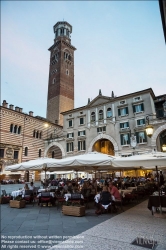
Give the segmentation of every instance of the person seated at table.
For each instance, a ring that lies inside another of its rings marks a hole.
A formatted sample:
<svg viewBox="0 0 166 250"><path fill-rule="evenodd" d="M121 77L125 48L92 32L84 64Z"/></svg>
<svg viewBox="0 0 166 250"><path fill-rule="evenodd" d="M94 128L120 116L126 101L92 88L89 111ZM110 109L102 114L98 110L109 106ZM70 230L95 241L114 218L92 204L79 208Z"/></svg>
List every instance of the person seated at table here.
<svg viewBox="0 0 166 250"><path fill-rule="evenodd" d="M114 195L115 200L121 200L121 196L118 189L116 189L118 188L114 186L113 182L110 182L109 185L108 190L113 197Z"/></svg>
<svg viewBox="0 0 166 250"><path fill-rule="evenodd" d="M25 190L29 190L29 187L27 183L26 183L24 187L23 188L23 192Z"/></svg>
<svg viewBox="0 0 166 250"><path fill-rule="evenodd" d="M35 187L32 181L30 184L29 190L34 190L35 188Z"/></svg>
<svg viewBox="0 0 166 250"><path fill-rule="evenodd" d="M107 206L111 205L112 198L110 192L108 191L108 187L106 186L104 186L100 195L100 198L99 203L96 203L98 209L97 209L95 213L97 214L101 214L102 213L102 209L105 208L107 208Z"/></svg>

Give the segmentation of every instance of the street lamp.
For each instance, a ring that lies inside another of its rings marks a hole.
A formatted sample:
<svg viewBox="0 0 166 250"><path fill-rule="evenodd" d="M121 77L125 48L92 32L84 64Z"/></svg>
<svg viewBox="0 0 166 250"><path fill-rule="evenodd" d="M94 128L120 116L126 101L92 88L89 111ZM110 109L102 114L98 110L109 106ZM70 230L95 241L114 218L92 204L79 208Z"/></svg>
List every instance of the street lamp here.
<svg viewBox="0 0 166 250"><path fill-rule="evenodd" d="M149 116L146 116L146 120L147 124L145 129L146 131L147 136L151 138L151 137L153 134L153 126L151 125L149 125Z"/></svg>

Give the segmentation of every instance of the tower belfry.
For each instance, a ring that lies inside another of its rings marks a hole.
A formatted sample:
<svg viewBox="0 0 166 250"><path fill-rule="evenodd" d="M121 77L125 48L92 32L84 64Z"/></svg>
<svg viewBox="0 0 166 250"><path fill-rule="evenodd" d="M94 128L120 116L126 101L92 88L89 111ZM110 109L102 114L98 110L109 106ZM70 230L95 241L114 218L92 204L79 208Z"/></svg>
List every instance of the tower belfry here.
<svg viewBox="0 0 166 250"><path fill-rule="evenodd" d="M54 123L61 125L63 125L63 117L60 113L74 108L74 51L77 49L71 45L71 39L70 39L72 31L72 27L67 21L61 21L63 22L58 22L54 25L53 29L55 34L54 44L49 48L50 54L49 78L48 83L47 111L47 118Z"/></svg>

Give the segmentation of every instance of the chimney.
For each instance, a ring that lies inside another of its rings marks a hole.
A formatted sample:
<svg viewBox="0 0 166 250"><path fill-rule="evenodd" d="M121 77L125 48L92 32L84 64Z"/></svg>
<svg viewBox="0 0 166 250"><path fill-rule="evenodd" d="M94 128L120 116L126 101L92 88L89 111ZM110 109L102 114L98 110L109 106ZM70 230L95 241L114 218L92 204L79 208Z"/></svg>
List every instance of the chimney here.
<svg viewBox="0 0 166 250"><path fill-rule="evenodd" d="M13 110L14 106L15 105L10 104L9 107L9 109Z"/></svg>
<svg viewBox="0 0 166 250"><path fill-rule="evenodd" d="M114 98L114 92L112 91L111 97Z"/></svg>
<svg viewBox="0 0 166 250"><path fill-rule="evenodd" d="M101 90L100 88L99 91L99 95L102 95Z"/></svg>
<svg viewBox="0 0 166 250"><path fill-rule="evenodd" d="M16 109L14 110L19 112L19 107L17 105L15 108Z"/></svg>
<svg viewBox="0 0 166 250"><path fill-rule="evenodd" d="M8 108L8 102L7 104L6 100L3 100L2 106L6 108Z"/></svg>
<svg viewBox="0 0 166 250"><path fill-rule="evenodd" d="M29 115L32 116L33 116L33 111L29 111Z"/></svg>
<svg viewBox="0 0 166 250"><path fill-rule="evenodd" d="M21 112L22 114L23 108L19 108L19 112Z"/></svg>
<svg viewBox="0 0 166 250"><path fill-rule="evenodd" d="M88 98L88 105L90 102L90 98Z"/></svg>

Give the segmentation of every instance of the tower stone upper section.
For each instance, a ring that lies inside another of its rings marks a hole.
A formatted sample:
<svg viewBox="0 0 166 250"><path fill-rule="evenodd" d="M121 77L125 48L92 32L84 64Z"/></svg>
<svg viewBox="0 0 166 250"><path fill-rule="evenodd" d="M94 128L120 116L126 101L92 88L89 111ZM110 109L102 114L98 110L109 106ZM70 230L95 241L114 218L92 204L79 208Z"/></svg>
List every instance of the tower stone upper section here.
<svg viewBox="0 0 166 250"><path fill-rule="evenodd" d="M50 121L58 124L63 126L63 117L60 113L74 108L74 51L77 49L71 45L71 39L70 39L72 31L72 26L68 22L62 21L64 22L58 22L54 25L53 29L55 34L54 43L49 49L50 53L50 58L49 75L48 86L47 109L47 117Z"/></svg>

